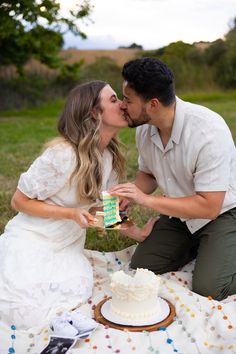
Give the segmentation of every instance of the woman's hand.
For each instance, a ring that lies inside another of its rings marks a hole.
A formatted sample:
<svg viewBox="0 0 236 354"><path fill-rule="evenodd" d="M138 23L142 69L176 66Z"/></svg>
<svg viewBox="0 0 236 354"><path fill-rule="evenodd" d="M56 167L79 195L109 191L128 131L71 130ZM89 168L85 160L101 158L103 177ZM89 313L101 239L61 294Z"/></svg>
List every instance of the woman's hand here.
<svg viewBox="0 0 236 354"><path fill-rule="evenodd" d="M155 223L158 219L158 217L155 218L153 217L149 219L142 229L141 229L132 223L131 225L126 227L128 228L121 231L120 231L123 235L128 236L133 239L139 242L142 242L148 237L152 230ZM128 221L127 224L128 226Z"/></svg>
<svg viewBox="0 0 236 354"><path fill-rule="evenodd" d="M94 223L94 218L87 210L80 208L74 208L73 213L72 220L73 220L79 224L81 228L86 228L90 226Z"/></svg>

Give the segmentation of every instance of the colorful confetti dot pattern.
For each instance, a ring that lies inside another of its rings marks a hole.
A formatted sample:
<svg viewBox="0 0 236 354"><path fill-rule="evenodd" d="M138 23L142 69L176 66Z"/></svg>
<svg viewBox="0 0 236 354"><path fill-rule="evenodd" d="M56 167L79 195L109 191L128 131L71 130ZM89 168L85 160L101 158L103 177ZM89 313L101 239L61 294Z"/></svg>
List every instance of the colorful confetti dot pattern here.
<svg viewBox="0 0 236 354"><path fill-rule="evenodd" d="M176 316L174 321L171 325L152 332L144 331L140 332L120 331L100 324L90 337L77 341L76 345L68 351L68 354L109 354L113 353L130 354L171 354L175 353L182 354L236 354L236 295L231 296L221 302L214 300L211 296L203 297L191 291L192 270L194 266L194 261L178 271L167 273L162 276L162 282L160 288L160 296L170 301L176 307ZM108 253L85 250L85 252L94 270L94 290L92 296L80 309L92 317L97 303L111 295L109 287L111 273L122 269L132 275L133 270L129 269L129 264L135 245L121 251ZM18 331L15 325L7 326L0 323L0 354L10 354L14 353L21 354L39 354L46 346L49 340L50 331L48 325L36 333L35 331L25 333Z"/></svg>

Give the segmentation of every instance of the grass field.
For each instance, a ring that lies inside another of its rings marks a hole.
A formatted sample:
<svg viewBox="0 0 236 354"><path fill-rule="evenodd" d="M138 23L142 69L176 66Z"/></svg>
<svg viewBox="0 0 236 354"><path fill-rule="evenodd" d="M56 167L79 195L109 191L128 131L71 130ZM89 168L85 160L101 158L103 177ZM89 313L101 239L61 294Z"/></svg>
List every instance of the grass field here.
<svg viewBox="0 0 236 354"><path fill-rule="evenodd" d="M0 113L0 215L0 234L3 232L5 224L14 215L14 211L10 208L10 199L16 187L20 173L26 170L34 159L40 152L44 143L56 135L56 122L63 105L62 100L36 109L28 110L24 110L17 112ZM236 139L236 92L230 92L228 93L205 93L178 95L183 99L202 104L214 110L223 116L230 128L234 139ZM105 235L98 235L93 229L89 229L85 247L92 249L96 249L102 251L115 251L129 246L135 242L128 238L120 235L117 231L110 231ZM123 129L120 133L120 137L126 146L127 170L127 180L133 180L137 166L137 154L135 146L135 130L131 129ZM152 211L134 207L132 211L132 216L140 226L147 220L150 215L155 215Z"/></svg>

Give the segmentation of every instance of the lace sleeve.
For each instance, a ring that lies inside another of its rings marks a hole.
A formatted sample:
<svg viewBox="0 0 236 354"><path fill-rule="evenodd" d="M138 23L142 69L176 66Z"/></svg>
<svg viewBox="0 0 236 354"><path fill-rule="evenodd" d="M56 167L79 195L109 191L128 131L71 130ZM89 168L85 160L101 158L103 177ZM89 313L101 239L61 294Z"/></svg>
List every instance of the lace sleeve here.
<svg viewBox="0 0 236 354"><path fill-rule="evenodd" d="M55 194L68 182L71 175L75 167L76 161L76 157L72 147L67 144L63 143L64 144L58 144L52 147L50 147L40 156L35 160L29 168L27 172L21 174L18 184L17 188L30 198L33 199L44 200L51 196Z"/></svg>

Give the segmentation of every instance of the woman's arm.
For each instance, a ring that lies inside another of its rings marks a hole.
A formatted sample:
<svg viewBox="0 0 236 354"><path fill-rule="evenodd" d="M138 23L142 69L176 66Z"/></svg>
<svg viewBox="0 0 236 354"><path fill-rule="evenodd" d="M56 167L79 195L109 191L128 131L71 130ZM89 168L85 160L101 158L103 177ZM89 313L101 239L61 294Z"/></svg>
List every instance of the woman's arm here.
<svg viewBox="0 0 236 354"><path fill-rule="evenodd" d="M60 219L68 219L73 220L79 224L83 228L88 227L90 223L93 223L94 217L87 211L81 208L69 208L56 205L51 205L46 203L46 202L35 199L31 199L24 194L18 189L17 189L12 198L11 203L12 208L20 212L26 213L26 214L45 218Z"/></svg>

